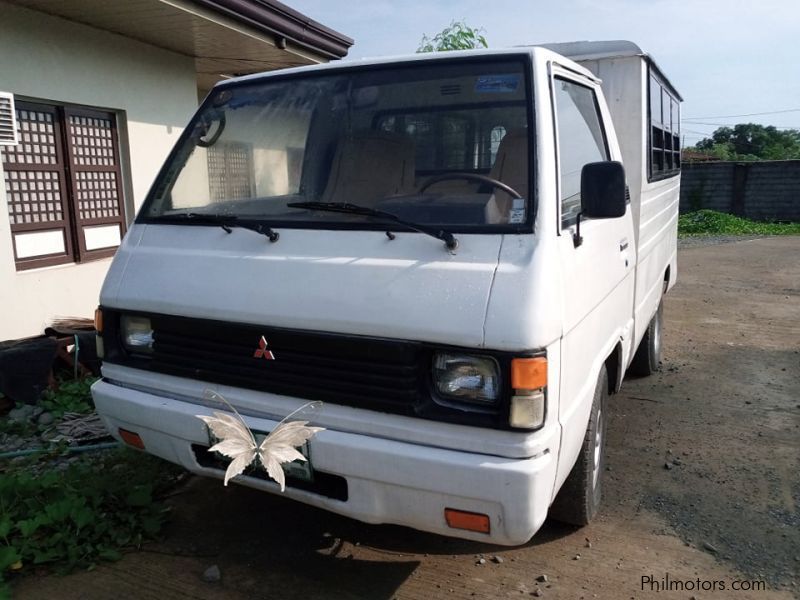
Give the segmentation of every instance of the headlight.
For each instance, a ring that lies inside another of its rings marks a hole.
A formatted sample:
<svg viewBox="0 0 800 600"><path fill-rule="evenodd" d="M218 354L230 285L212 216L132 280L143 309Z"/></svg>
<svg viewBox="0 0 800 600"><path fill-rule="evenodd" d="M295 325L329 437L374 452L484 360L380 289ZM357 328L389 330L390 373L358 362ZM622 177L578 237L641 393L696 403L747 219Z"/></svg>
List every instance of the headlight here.
<svg viewBox="0 0 800 600"><path fill-rule="evenodd" d="M433 363L433 378L437 391L444 396L463 401L487 404L492 404L496 402L500 394L499 370L496 361L491 358L466 355L450 354L443 354L435 355Z"/></svg>
<svg viewBox="0 0 800 600"><path fill-rule="evenodd" d="M141 353L150 354L153 350L153 330L149 318L135 316L125 315L121 317L121 337L123 345L127 350L133 353Z"/></svg>
<svg viewBox="0 0 800 600"><path fill-rule="evenodd" d="M514 390L514 394L511 398L509 424L513 427L531 429L540 427L544 424L546 408L546 394L548 363L545 356L513 359L511 365L511 385Z"/></svg>

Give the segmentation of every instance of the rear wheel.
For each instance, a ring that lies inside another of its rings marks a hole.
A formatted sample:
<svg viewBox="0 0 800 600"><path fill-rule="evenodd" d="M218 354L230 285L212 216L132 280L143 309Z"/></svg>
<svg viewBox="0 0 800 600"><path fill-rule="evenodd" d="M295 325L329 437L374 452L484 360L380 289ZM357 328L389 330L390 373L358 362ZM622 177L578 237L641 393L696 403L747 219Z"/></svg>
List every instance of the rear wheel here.
<svg viewBox="0 0 800 600"><path fill-rule="evenodd" d="M602 493L602 472L604 467L608 390L608 380L606 368L602 366L594 396L588 425L578 458L549 511L550 516L556 520L575 525L587 525L599 510Z"/></svg>
<svg viewBox="0 0 800 600"><path fill-rule="evenodd" d="M658 308L649 325L639 345L629 368L629 370L632 374L642 376L647 376L659 370L659 366L661 359L662 325L663 315L663 299L659 304Z"/></svg>

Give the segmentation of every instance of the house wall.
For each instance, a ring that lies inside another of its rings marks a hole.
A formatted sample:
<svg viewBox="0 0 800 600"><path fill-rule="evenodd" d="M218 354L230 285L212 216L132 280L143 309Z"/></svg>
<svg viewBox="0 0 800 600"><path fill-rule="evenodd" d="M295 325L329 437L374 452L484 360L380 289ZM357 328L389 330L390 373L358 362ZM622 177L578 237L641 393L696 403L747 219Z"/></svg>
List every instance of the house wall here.
<svg viewBox="0 0 800 600"><path fill-rule="evenodd" d="M0 90L11 92L21 99L34 99L85 105L118 111L128 223L141 204L161 164L197 105L197 85L193 59L169 52L110 33L0 2ZM0 163L0 341L40 334L48 321L57 316L91 317L98 301L100 287L111 259L22 271L15 268L2 169Z"/></svg>

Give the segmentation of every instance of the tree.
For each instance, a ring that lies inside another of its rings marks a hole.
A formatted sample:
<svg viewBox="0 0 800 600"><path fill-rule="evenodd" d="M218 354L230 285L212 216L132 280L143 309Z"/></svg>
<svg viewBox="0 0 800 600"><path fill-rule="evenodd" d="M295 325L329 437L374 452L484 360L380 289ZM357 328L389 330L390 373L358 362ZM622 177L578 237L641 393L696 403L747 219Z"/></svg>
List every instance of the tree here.
<svg viewBox="0 0 800 600"><path fill-rule="evenodd" d="M765 126L751 123L734 125L734 127L721 127L715 130L710 138L705 138L696 144L695 150L716 156L724 160L775 160L800 159L800 131L794 129L780 130L773 126Z"/></svg>
<svg viewBox="0 0 800 600"><path fill-rule="evenodd" d="M431 38L424 34L416 53L444 51L474 49L481 48L488 48L487 42L484 36L485 31L481 28L471 28L463 21L454 21L440 32Z"/></svg>

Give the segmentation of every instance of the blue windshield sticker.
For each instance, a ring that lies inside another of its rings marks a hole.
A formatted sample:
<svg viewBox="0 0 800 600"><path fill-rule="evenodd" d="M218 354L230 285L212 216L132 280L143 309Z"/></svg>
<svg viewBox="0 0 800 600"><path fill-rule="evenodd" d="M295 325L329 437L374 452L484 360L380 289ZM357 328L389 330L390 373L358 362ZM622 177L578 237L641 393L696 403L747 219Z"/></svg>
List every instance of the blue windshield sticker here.
<svg viewBox="0 0 800 600"><path fill-rule="evenodd" d="M476 81L475 86L475 92L480 93L509 93L517 91L519 86L520 76L517 74L500 74L494 75L479 76Z"/></svg>

